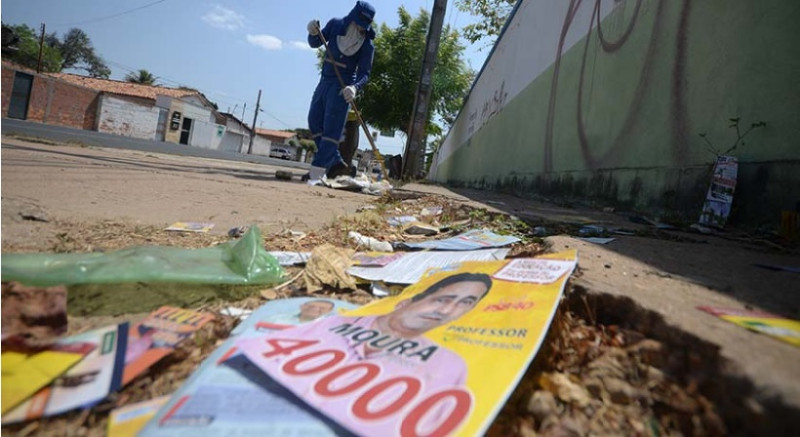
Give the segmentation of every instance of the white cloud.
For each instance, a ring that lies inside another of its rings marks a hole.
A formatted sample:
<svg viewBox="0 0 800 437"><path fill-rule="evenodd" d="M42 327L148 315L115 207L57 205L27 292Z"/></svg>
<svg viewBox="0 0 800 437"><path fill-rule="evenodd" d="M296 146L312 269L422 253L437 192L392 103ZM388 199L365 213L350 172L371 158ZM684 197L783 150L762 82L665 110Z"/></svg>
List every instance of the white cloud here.
<svg viewBox="0 0 800 437"><path fill-rule="evenodd" d="M262 48L269 51L276 50L281 50L283 45L282 41L278 38L274 36L265 34L256 35L252 35L248 34L246 38L248 42L254 45Z"/></svg>
<svg viewBox="0 0 800 437"><path fill-rule="evenodd" d="M244 26L244 16L222 6L218 5L214 5L214 8L203 16L201 20L214 27L227 30L235 30Z"/></svg>
<svg viewBox="0 0 800 437"><path fill-rule="evenodd" d="M296 49L314 52L317 50L310 47L306 41L290 41L289 44L291 47Z"/></svg>

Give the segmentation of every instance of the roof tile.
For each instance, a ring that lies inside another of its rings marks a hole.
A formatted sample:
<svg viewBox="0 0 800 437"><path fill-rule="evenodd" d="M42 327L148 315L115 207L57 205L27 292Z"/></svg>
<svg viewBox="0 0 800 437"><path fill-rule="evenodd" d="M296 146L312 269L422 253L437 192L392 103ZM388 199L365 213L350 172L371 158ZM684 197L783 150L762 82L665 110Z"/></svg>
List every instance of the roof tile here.
<svg viewBox="0 0 800 437"><path fill-rule="evenodd" d="M96 78L66 73L50 73L49 75L73 84L100 91L115 94L150 99L155 100L157 95L163 95L175 98L183 97L188 95L199 94L197 91L140 84L114 80Z"/></svg>
<svg viewBox="0 0 800 437"><path fill-rule="evenodd" d="M291 132L274 130L257 128L256 131L257 135L269 136L287 139L296 136L296 132Z"/></svg>

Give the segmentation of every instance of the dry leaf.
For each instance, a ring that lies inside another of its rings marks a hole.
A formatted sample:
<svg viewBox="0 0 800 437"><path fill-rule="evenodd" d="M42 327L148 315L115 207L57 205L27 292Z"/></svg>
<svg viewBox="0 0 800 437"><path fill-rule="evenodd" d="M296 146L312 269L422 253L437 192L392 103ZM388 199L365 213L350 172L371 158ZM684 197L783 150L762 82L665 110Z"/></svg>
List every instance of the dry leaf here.
<svg viewBox="0 0 800 437"><path fill-rule="evenodd" d="M543 373L539 379L539 383L542 387L555 395L564 402L570 403L574 403L581 407L588 405L591 400L589 393L581 386L572 381L567 374L559 373Z"/></svg>
<svg viewBox="0 0 800 437"><path fill-rule="evenodd" d="M277 298L278 294L274 289L270 288L269 289L265 289L260 291L261 296L265 299L269 300L273 300Z"/></svg>
<svg viewBox="0 0 800 437"><path fill-rule="evenodd" d="M334 288L355 290L356 286L355 279L347 273L347 269L353 264L352 257L354 253L353 249L338 248L330 244L324 244L313 250L303 273L307 292L312 293L320 290L324 284Z"/></svg>

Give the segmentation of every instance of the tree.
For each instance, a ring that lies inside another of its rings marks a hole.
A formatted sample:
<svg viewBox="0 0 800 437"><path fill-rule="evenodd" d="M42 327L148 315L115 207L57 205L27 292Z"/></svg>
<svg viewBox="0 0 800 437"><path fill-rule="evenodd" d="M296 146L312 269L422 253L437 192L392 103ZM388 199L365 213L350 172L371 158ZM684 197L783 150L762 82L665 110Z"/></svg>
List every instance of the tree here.
<svg viewBox="0 0 800 437"><path fill-rule="evenodd" d="M158 78L148 71L144 69L141 69L136 72L131 72L126 75L124 79L128 82L140 84L150 85L154 85L157 79Z"/></svg>
<svg viewBox="0 0 800 437"><path fill-rule="evenodd" d="M296 128L291 130L297 135L298 139L305 139L312 140L313 136L308 128Z"/></svg>
<svg viewBox="0 0 800 437"><path fill-rule="evenodd" d="M316 153L317 149L316 143L312 140L308 139L301 139L299 140L300 148L303 149L308 150L311 152Z"/></svg>
<svg viewBox="0 0 800 437"><path fill-rule="evenodd" d="M460 11L465 12L479 18L480 21L468 25L463 28L464 38L474 44L484 38L489 38L487 45L492 45L502 29L516 1L517 0L456 0L455 4Z"/></svg>
<svg viewBox="0 0 800 437"><path fill-rule="evenodd" d="M7 28L19 38L16 44L16 50L3 51L3 57L11 60L16 63L35 70L37 68L39 55L39 37L34 29L26 25L22 24L9 26L3 25L4 33ZM59 50L44 43L42 54L42 71L47 72L57 72L61 71L62 57Z"/></svg>
<svg viewBox="0 0 800 437"><path fill-rule="evenodd" d="M427 11L421 10L417 17L413 17L401 6L398 10L399 24L394 30L383 23L379 28L375 40L375 52L371 77L357 103L366 122L382 131L399 130L407 135L423 60L426 38L430 17ZM433 77L433 87L425 133L429 135L441 134L442 127L431 119L447 125L453 123L475 74L467 65L463 57L464 46L459 43L459 33L446 25L443 30Z"/></svg>
<svg viewBox="0 0 800 437"><path fill-rule="evenodd" d="M109 78L111 71L103 60L96 54L89 38L81 29L72 28L61 39L55 32L46 35L42 49L42 71L49 72L58 72L68 69L77 69L84 70L92 77ZM17 53L12 53L6 56L15 62L33 69L37 69L39 50L39 37L36 31L25 24L8 26L19 38Z"/></svg>
<svg viewBox="0 0 800 437"><path fill-rule="evenodd" d="M109 67L105 64L101 58L96 57L92 57L89 61L87 69L87 73L92 77L108 79L111 75L111 71Z"/></svg>
<svg viewBox="0 0 800 437"><path fill-rule="evenodd" d="M46 39L49 45L58 49L62 57L62 61L61 70L72 69L84 70L92 77L108 78L111 72L101 57L96 54L90 39L86 33L80 29L76 28L72 28L64 34L63 38L59 39L56 33L49 34Z"/></svg>

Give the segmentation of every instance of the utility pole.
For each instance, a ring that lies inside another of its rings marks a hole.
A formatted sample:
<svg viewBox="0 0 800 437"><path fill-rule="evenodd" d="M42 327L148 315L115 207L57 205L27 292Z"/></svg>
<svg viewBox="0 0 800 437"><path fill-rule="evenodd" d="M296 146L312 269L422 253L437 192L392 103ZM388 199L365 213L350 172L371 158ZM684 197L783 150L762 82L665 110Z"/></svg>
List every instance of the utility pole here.
<svg viewBox="0 0 800 437"><path fill-rule="evenodd" d="M45 31L45 23L42 23L41 25L40 44L38 56L37 69L37 73L41 73L43 50Z"/></svg>
<svg viewBox="0 0 800 437"><path fill-rule="evenodd" d="M423 167L425 153L426 135L425 131L428 108L432 90L432 77L438 52L443 23L447 4L447 0L435 0L426 42L426 46L420 78L415 98L414 109L410 123L409 133L403 160L403 178L408 179L413 179L420 173Z"/></svg>
<svg viewBox="0 0 800 437"><path fill-rule="evenodd" d="M254 117L252 127L252 132L250 138L248 149L248 154L252 154L252 150L255 134L256 136L256 123L260 105L261 90L259 89L256 106L254 113Z"/></svg>

